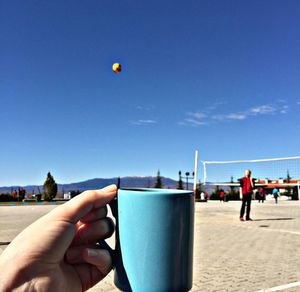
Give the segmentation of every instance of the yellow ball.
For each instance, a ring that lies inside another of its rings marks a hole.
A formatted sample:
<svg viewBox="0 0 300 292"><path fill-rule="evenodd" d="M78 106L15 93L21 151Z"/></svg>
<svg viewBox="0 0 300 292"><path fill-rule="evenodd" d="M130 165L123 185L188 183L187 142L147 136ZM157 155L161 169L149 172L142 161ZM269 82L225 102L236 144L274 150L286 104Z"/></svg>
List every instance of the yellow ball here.
<svg viewBox="0 0 300 292"><path fill-rule="evenodd" d="M117 63L114 63L112 67L112 70L117 74L119 74L121 72L122 68L121 64Z"/></svg>

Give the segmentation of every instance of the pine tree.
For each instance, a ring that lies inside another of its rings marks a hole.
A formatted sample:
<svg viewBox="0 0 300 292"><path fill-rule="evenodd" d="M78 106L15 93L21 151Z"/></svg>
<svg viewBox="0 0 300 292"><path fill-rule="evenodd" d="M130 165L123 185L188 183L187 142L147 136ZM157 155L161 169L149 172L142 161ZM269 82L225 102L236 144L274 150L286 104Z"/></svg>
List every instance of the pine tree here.
<svg viewBox="0 0 300 292"><path fill-rule="evenodd" d="M210 199L215 200L219 200L219 197L220 189L218 185L216 185L212 193L211 194Z"/></svg>
<svg viewBox="0 0 300 292"><path fill-rule="evenodd" d="M235 186L231 185L230 186L230 194L233 196L235 193ZM230 182L232 185L234 183L234 179L232 175L231 177Z"/></svg>
<svg viewBox="0 0 300 292"><path fill-rule="evenodd" d="M44 199L47 201L51 201L56 196L57 192L57 185L53 177L50 172L48 172L47 177L44 183Z"/></svg>
<svg viewBox="0 0 300 292"><path fill-rule="evenodd" d="M218 196L219 196L220 190L219 186L217 184L214 191L214 193Z"/></svg>
<svg viewBox="0 0 300 292"><path fill-rule="evenodd" d="M239 191L234 185L230 185L230 189L227 196L227 201L232 200L239 200L240 198ZM232 175L231 177L230 182L232 184L234 183L234 179Z"/></svg>
<svg viewBox="0 0 300 292"><path fill-rule="evenodd" d="M289 173L289 170L287 170L287 175L286 180L288 184L291 180L292 179Z"/></svg>
<svg viewBox="0 0 300 292"><path fill-rule="evenodd" d="M183 183L181 173L181 171L179 171L179 178L177 186L178 191L179 190L183 190Z"/></svg>
<svg viewBox="0 0 300 292"><path fill-rule="evenodd" d="M286 181L287 183L291 183L290 182L292 178L289 173L289 170L287 170L287 174ZM291 196L291 189L289 186L286 191L286 195L289 196Z"/></svg>
<svg viewBox="0 0 300 292"><path fill-rule="evenodd" d="M159 169L157 173L156 182L154 188L162 188L163 187L160 174L160 170Z"/></svg>

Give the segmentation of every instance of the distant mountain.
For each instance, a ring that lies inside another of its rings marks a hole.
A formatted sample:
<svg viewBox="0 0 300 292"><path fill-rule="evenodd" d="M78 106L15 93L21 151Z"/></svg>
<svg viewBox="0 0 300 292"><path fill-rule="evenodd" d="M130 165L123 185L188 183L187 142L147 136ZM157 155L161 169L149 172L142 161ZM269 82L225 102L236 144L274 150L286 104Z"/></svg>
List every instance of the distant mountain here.
<svg viewBox="0 0 300 292"><path fill-rule="evenodd" d="M58 193L66 193L70 191L79 191L81 192L85 190L102 188L108 185L113 184L117 184L118 178L106 178L108 179L100 178L95 178L81 182L66 184L58 184ZM153 187L156 181L156 177L148 176L144 177L134 176L129 177L121 177L121 188L136 187ZM19 187L23 187L28 193L33 193L37 194L38 193L43 192L43 186L39 185L29 185L25 186L10 186L0 187L0 193L9 193L13 190L18 190ZM162 177L162 183L164 188L177 188L177 181L166 177ZM192 189L192 184L189 184L189 188Z"/></svg>

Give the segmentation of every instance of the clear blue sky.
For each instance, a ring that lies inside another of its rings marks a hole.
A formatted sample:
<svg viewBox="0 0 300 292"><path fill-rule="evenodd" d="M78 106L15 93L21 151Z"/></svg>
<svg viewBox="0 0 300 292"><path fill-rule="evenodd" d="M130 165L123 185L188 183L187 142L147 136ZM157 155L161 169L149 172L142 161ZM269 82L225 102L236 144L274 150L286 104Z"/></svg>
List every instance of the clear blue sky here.
<svg viewBox="0 0 300 292"><path fill-rule="evenodd" d="M159 168L162 175L177 178L178 170L193 171L194 150L198 147L200 160L228 160L294 156L300 154L300 4L299 0L217 1L210 0L186 1L71 1L53 0L9 1L1 0L0 5L0 33L1 37L0 56L0 185L43 183L47 172L51 171L58 183L74 182L91 178L133 175L155 175ZM115 75L110 68L113 62L121 62L124 70L120 75Z"/></svg>

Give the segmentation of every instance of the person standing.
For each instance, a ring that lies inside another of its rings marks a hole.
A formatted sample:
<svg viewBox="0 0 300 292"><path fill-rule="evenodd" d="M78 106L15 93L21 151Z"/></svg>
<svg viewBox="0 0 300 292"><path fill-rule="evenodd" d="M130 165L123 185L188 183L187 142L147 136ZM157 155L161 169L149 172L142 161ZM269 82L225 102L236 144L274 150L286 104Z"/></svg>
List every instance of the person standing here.
<svg viewBox="0 0 300 292"><path fill-rule="evenodd" d="M251 206L251 202L253 193L254 185L254 180L251 175L251 170L247 169L245 172L245 176L239 180L240 182L240 196L242 200L242 203L240 211L240 221L244 221L244 217L245 209L246 207L246 221L253 221L250 217Z"/></svg>
<svg viewBox="0 0 300 292"><path fill-rule="evenodd" d="M276 205L278 202L279 192L280 191L276 188L273 189L273 194L275 201Z"/></svg>
<svg viewBox="0 0 300 292"><path fill-rule="evenodd" d="M204 197L207 202L208 199L208 194L205 190L204 195Z"/></svg>
<svg viewBox="0 0 300 292"><path fill-rule="evenodd" d="M261 200L263 204L264 203L265 197L265 191L263 187L260 187L259 192L259 203Z"/></svg>
<svg viewBox="0 0 300 292"><path fill-rule="evenodd" d="M219 193L220 201L220 202L223 201L224 203L225 197L225 193L223 189L221 189Z"/></svg>
<svg viewBox="0 0 300 292"><path fill-rule="evenodd" d="M25 189L21 187L20 189L19 187L18 194L18 201L21 202L24 200L26 194L26 190Z"/></svg>
<svg viewBox="0 0 300 292"><path fill-rule="evenodd" d="M17 191L15 189L12 193L12 196L15 200L17 197Z"/></svg>

